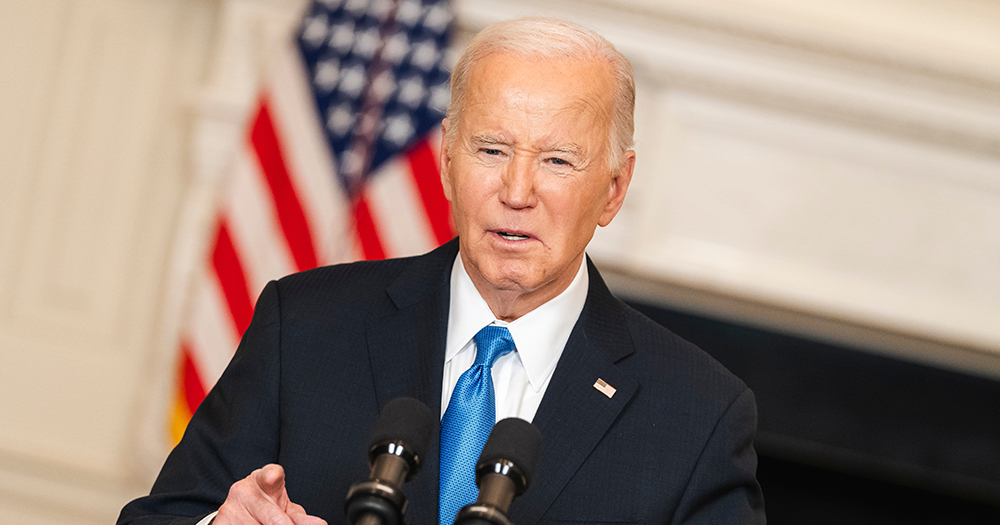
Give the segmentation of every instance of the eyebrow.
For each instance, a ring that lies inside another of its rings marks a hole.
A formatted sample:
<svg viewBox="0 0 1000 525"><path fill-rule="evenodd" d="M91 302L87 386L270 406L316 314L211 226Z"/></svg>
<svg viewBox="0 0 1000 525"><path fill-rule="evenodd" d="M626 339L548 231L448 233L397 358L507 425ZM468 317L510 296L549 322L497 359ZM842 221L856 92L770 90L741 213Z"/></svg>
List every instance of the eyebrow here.
<svg viewBox="0 0 1000 525"><path fill-rule="evenodd" d="M583 152L583 148L579 144L571 143L571 144L555 146L551 146L543 148L543 151L548 152L555 152L568 154L573 155L582 156Z"/></svg>
<svg viewBox="0 0 1000 525"><path fill-rule="evenodd" d="M474 134L470 139L470 142L477 146L504 145L511 145L510 141L499 135L488 133ZM545 153L560 153L577 156L583 156L584 152L583 147L576 143L572 143L561 145L545 145L539 149Z"/></svg>
<svg viewBox="0 0 1000 525"><path fill-rule="evenodd" d="M501 136L487 133L473 135L471 138L471 143L478 145L506 145L510 143Z"/></svg>

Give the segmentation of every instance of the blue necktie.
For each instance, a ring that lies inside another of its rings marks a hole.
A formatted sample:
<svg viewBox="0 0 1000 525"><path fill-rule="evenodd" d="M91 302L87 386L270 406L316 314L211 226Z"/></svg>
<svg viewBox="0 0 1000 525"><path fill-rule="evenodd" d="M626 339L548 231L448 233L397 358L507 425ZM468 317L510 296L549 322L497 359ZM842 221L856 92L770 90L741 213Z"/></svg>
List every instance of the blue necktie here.
<svg viewBox="0 0 1000 525"><path fill-rule="evenodd" d="M478 489L475 483L475 465L486 441L496 421L495 398L491 370L496 359L514 350L514 342L507 328L490 325L480 330L474 337L476 348L476 358L474 364L460 376L453 391L441 425L439 519L439 525L452 525L459 510L464 506L477 501Z"/></svg>

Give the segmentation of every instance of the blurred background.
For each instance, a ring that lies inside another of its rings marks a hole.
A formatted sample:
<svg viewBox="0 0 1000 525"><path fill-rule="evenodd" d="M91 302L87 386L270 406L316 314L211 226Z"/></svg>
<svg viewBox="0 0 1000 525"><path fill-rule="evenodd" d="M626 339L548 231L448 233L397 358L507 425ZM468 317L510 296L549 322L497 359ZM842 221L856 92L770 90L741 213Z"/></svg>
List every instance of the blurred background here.
<svg viewBox="0 0 1000 525"><path fill-rule="evenodd" d="M555 0L455 0L451 5L454 49L489 22L526 14L560 15L597 29L631 59L637 79L636 174L623 211L594 241L589 252L619 296L716 357L754 388L759 403L759 472L771 523L995 523L1000 521L1000 97L1000 4L992 0ZM210 246L214 212L243 147L259 96L309 8L307 0L0 0L0 524L111 524L126 501L147 492L171 444L183 320Z"/></svg>

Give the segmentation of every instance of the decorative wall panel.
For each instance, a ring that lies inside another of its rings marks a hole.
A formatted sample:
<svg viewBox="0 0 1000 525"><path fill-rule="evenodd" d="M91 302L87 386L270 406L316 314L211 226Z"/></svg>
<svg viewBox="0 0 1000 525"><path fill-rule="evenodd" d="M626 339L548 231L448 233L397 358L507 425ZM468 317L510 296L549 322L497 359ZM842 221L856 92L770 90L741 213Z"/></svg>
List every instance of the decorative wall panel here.
<svg viewBox="0 0 1000 525"><path fill-rule="evenodd" d="M113 521L124 499L138 492L128 451L133 445L136 407L156 333L169 244L186 176L186 112L196 87L202 79L212 26L212 6L196 0L132 1L126 0L0 1L0 160L0 221L0 376L0 521L7 523L105 523Z"/></svg>

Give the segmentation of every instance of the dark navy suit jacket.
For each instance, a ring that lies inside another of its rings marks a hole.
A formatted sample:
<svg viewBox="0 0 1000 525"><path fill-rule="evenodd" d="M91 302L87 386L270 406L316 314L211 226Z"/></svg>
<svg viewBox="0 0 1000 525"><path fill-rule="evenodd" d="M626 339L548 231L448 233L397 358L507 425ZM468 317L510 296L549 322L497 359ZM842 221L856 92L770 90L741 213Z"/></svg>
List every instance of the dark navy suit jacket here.
<svg viewBox="0 0 1000 525"><path fill-rule="evenodd" d="M285 467L289 497L332 524L345 522L343 504L349 485L369 477L366 453L368 430L384 403L403 394L420 399L439 415L449 302L450 273L459 244L455 240L421 257L327 267L292 275L268 284L260 296L252 322L227 370L196 412L180 444L172 451L149 495L125 506L118 524L192 523L221 506L231 484L269 462ZM589 260L589 294L534 419L545 439L541 459L529 490L512 504L508 515L516 525L563 523L674 523L723 524L764 523L762 496L755 477L756 455L752 445L757 413L752 391L708 355L614 298ZM438 495L438 436L436 430L421 472L403 488L409 499L408 522L415 525L436 524ZM611 399L593 387L598 377L617 389Z"/></svg>

